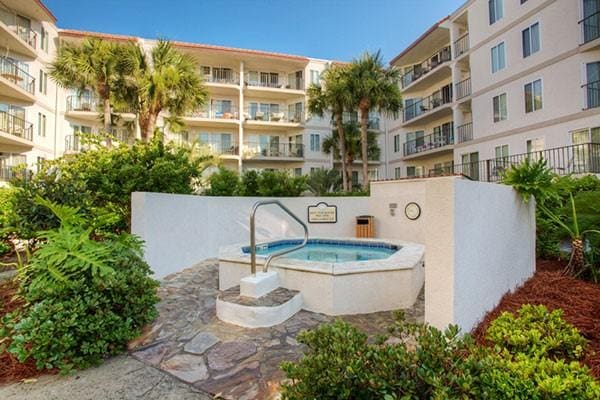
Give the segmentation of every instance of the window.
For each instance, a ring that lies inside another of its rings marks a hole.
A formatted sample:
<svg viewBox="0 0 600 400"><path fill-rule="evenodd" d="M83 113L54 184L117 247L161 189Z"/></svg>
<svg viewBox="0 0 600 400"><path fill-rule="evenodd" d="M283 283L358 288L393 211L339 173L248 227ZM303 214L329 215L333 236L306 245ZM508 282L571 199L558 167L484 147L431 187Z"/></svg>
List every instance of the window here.
<svg viewBox="0 0 600 400"><path fill-rule="evenodd" d="M396 167L394 170L394 178L396 179L400 179L401 177L401 172L402 168L400 167Z"/></svg>
<svg viewBox="0 0 600 400"><path fill-rule="evenodd" d="M400 151L400 136L401 135L397 134L393 136L394 140L394 152L396 152L396 153Z"/></svg>
<svg viewBox="0 0 600 400"><path fill-rule="evenodd" d="M526 29L522 31L522 35L523 57L526 58L540 50L539 23L535 23Z"/></svg>
<svg viewBox="0 0 600 400"><path fill-rule="evenodd" d="M302 176L302 168L294 168L294 176L298 177Z"/></svg>
<svg viewBox="0 0 600 400"><path fill-rule="evenodd" d="M315 70L310 70L310 83L315 85L319 85L320 81L320 75L319 71Z"/></svg>
<svg viewBox="0 0 600 400"><path fill-rule="evenodd" d="M497 21L503 18L503 0L489 0L488 4L489 8L489 22L491 26L493 24Z"/></svg>
<svg viewBox="0 0 600 400"><path fill-rule="evenodd" d="M600 62L593 62L591 63L587 63L585 69L586 78L585 91L586 98L585 101L585 109L600 107Z"/></svg>
<svg viewBox="0 0 600 400"><path fill-rule="evenodd" d="M354 186L358 186L359 182L359 175L358 171L352 171L351 176L352 185Z"/></svg>
<svg viewBox="0 0 600 400"><path fill-rule="evenodd" d="M320 170L322 168L315 167L311 167L310 169L310 173L312 174Z"/></svg>
<svg viewBox="0 0 600 400"><path fill-rule="evenodd" d="M495 146L495 158L498 159L506 159L508 156L509 151L509 147L510 146L506 145Z"/></svg>
<svg viewBox="0 0 600 400"><path fill-rule="evenodd" d="M406 167L407 171L407 177L418 177L423 176L423 174L424 168L421 166L408 166Z"/></svg>
<svg viewBox="0 0 600 400"><path fill-rule="evenodd" d="M311 134L310 137L310 151L315 152L321 152L320 135L318 134Z"/></svg>
<svg viewBox="0 0 600 400"><path fill-rule="evenodd" d="M492 47L491 51L491 55L492 73L494 73L505 68L506 64L505 57L505 46L504 41L496 46Z"/></svg>
<svg viewBox="0 0 600 400"><path fill-rule="evenodd" d="M40 46L41 44L41 49L48 53L49 50L49 45L48 47L49 37L48 33L43 26L42 28L41 26L41 41Z"/></svg>
<svg viewBox="0 0 600 400"><path fill-rule="evenodd" d="M40 68L39 75L39 92L43 94L47 94L47 88L48 74L42 70Z"/></svg>
<svg viewBox="0 0 600 400"><path fill-rule="evenodd" d="M507 97L505 92L503 94L493 97L493 106L494 122L502 121L507 119Z"/></svg>
<svg viewBox="0 0 600 400"><path fill-rule="evenodd" d="M525 104L525 109L526 113L528 113L542 109L542 83L541 78L537 80L526 84L524 88Z"/></svg>
<svg viewBox="0 0 600 400"><path fill-rule="evenodd" d="M578 173L591 172L600 173L600 150L587 144L592 143L600 143L600 127L595 127L590 129L583 129L572 132L571 131L573 147L573 172Z"/></svg>
<svg viewBox="0 0 600 400"><path fill-rule="evenodd" d="M471 153L465 153L461 155L462 169L461 173L469 177L474 180L479 180L479 152L473 152Z"/></svg>
<svg viewBox="0 0 600 400"><path fill-rule="evenodd" d="M37 172L40 172L42 166L45 160L45 158L40 156L37 157L36 168Z"/></svg>
<svg viewBox="0 0 600 400"><path fill-rule="evenodd" d="M46 135L46 115L42 114L43 113L38 113L38 136L43 137L47 136Z"/></svg>
<svg viewBox="0 0 600 400"><path fill-rule="evenodd" d="M527 0L520 0L520 4L523 4L527 2Z"/></svg>

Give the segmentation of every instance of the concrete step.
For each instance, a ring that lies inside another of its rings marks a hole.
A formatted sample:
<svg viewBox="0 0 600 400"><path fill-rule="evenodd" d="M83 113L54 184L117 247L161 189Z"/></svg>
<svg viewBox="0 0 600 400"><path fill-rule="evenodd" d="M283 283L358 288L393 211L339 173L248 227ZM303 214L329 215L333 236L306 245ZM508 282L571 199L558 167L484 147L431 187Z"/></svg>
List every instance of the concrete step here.
<svg viewBox="0 0 600 400"><path fill-rule="evenodd" d="M257 298L240 295L240 286L235 286L220 293L217 298L216 305L216 309L217 317L223 321L240 326L251 328L268 327L280 324L295 315L302 307L302 296L300 292L279 287L265 295Z"/></svg>

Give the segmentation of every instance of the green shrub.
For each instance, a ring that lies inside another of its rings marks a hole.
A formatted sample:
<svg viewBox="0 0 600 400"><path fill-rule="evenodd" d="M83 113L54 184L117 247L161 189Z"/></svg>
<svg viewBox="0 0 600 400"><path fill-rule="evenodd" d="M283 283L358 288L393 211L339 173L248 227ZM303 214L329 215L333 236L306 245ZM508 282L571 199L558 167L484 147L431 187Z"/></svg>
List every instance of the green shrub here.
<svg viewBox="0 0 600 400"><path fill-rule="evenodd" d="M334 169L316 169L310 173L307 183L307 187L313 195L322 196L340 191L342 180L340 172Z"/></svg>
<svg viewBox="0 0 600 400"><path fill-rule="evenodd" d="M302 177L291 176L287 171L279 170L263 170L260 174L258 180L258 192L260 196L269 197L299 197L306 189L306 177L300 176Z"/></svg>
<svg viewBox="0 0 600 400"><path fill-rule="evenodd" d="M237 172L231 170L223 167L218 167L220 168L209 177L209 189L206 190L205 194L211 196L232 196L237 195L240 191L240 179Z"/></svg>
<svg viewBox="0 0 600 400"><path fill-rule="evenodd" d="M98 364L104 357L124 351L128 341L139 335L142 326L152 321L157 315L155 307L157 282L150 278L150 267L143 261L140 241L128 234L114 235L100 242L90 239L90 228L85 228L85 222L75 209L38 200L39 205L50 206L62 222L58 229L44 232L40 238L41 246L31 257L28 265L19 271L20 292L26 302L26 307L5 315L0 326L0 337L10 337L8 350L22 362L33 358L38 368L58 368L63 372Z"/></svg>
<svg viewBox="0 0 600 400"><path fill-rule="evenodd" d="M488 333L495 346L489 347L475 345L469 335L461 335L456 327L450 327L443 332L432 327L406 323L401 317L390 329L391 338L382 337L370 342L366 334L344 322L338 321L299 334L298 340L307 346L308 352L298 362L286 362L281 365L289 380L282 386L282 398L289 400L312 399L409 399L413 400L446 399L488 399L492 400L527 399L567 399L590 400L600 398L600 386L589 373L588 369L572 359L580 358L584 341L576 330L563 321L560 312L549 313L544 307L524 306L518 318L504 316L493 322Z"/></svg>
<svg viewBox="0 0 600 400"><path fill-rule="evenodd" d="M241 183L241 191L240 195L252 197L253 196L259 196L259 180L260 174L255 170L247 170L242 174Z"/></svg>
<svg viewBox="0 0 600 400"><path fill-rule="evenodd" d="M491 341L499 351L507 351L510 355L522 354L533 357L541 357L553 359L562 359L570 361L578 360L582 357L586 341L579 333L577 329L566 322L563 318L563 311L559 309L549 312L544 305L523 305L518 312L518 316L508 312L504 312L495 320L491 323L487 331L486 338Z"/></svg>
<svg viewBox="0 0 600 400"><path fill-rule="evenodd" d="M98 146L91 150L45 162L40 171L29 180L17 179L11 182L16 189L13 210L8 217L7 223L15 234L24 239L34 238L38 231L55 228L60 224L57 218L45 207L33 201L39 196L54 202L79 208L94 228L110 232L129 231L131 192L138 191L189 194L193 193L195 181L200 175L205 159L192 157L190 150L159 142L158 137L147 143L138 142L130 146L120 145L109 148Z"/></svg>

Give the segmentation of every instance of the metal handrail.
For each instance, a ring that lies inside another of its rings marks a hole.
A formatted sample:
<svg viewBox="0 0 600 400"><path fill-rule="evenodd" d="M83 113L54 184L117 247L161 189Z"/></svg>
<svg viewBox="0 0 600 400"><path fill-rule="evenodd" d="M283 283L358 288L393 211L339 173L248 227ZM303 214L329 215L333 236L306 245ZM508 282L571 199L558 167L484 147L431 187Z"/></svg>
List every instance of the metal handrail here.
<svg viewBox="0 0 600 400"><path fill-rule="evenodd" d="M263 267L263 272L266 273L269 265L273 259L305 247L308 242L308 228L306 224L278 200L263 200L255 203L250 214L250 236L251 258L251 272L253 276L256 275L256 247L255 224L255 216L256 212L261 206L273 204L278 206L303 227L304 231L304 239L302 243L294 247L282 250L269 255Z"/></svg>

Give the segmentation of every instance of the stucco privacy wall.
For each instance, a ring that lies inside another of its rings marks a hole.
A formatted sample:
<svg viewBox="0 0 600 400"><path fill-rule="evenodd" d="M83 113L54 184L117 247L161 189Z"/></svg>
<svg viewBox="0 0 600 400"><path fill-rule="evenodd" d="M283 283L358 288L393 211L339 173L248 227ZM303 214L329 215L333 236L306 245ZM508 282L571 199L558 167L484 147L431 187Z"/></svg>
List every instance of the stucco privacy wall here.
<svg viewBox="0 0 600 400"><path fill-rule="evenodd" d="M132 232L140 236L145 242L145 257L158 279L191 266L204 259L218 256L218 247L236 243L249 242L249 216L252 206L258 201L267 198L235 197L217 197L136 192L132 194ZM322 202L337 206L338 223L333 224L308 224L310 235L325 237L346 237L355 235L355 217L369 213L369 198L315 197L302 197L298 198L279 198L289 209L307 223L307 207ZM303 233L303 229L276 206L270 205L259 209L256 216L257 241L285 237L300 237Z"/></svg>
<svg viewBox="0 0 600 400"><path fill-rule="evenodd" d="M425 290L426 294L425 311L425 321L441 329L451 323L458 325L467 332L491 309L496 305L504 293L512 290L533 274L535 266L535 206L533 201L526 205L517 193L508 186L470 181L454 178L442 178L427 182L425 241Z"/></svg>

